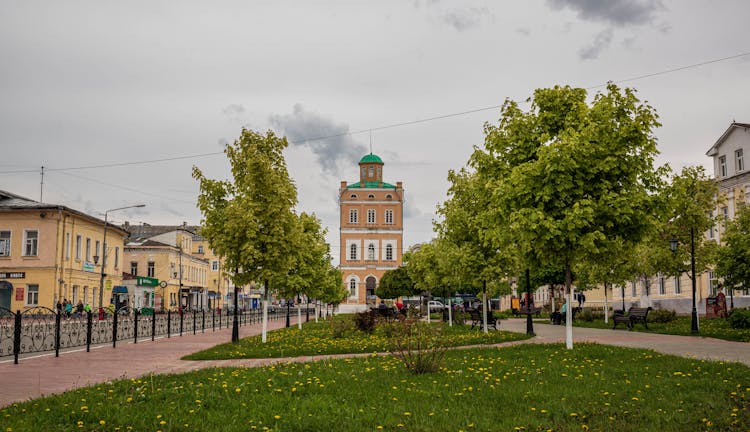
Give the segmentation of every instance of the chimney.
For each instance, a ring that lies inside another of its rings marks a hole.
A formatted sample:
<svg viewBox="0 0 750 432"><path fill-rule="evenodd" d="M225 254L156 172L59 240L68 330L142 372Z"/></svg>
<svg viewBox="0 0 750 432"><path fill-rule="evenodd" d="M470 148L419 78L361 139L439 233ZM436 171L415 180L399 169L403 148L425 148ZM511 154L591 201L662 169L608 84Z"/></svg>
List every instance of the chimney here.
<svg viewBox="0 0 750 432"><path fill-rule="evenodd" d="M396 185L397 187L397 189L403 189L402 184L401 180L400 182L399 180Z"/></svg>
<svg viewBox="0 0 750 432"><path fill-rule="evenodd" d="M347 181L342 181L341 180L340 187L342 190L346 189L347 185Z"/></svg>

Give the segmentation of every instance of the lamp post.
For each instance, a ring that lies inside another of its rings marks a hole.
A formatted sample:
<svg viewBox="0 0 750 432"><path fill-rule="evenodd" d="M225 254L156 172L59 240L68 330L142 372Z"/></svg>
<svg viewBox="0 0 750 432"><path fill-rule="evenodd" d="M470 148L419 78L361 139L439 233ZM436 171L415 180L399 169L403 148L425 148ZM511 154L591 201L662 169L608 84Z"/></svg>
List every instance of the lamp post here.
<svg viewBox="0 0 750 432"><path fill-rule="evenodd" d="M107 245L106 241L108 225L108 213L115 211L133 208L140 208L145 207L145 204L137 204L139 205L134 205L111 209L105 211L103 238L102 263L100 276L99 299L99 320L103 319L103 298L104 280L106 276L106 269Z"/></svg>
<svg viewBox="0 0 750 432"><path fill-rule="evenodd" d="M691 248L690 252L691 260L692 296L691 330L691 334L699 334L698 322L698 318L696 304L696 280L695 261L694 238L694 228L691 226L690 235ZM675 237L670 240L670 248L673 253L677 251L678 241Z"/></svg>
<svg viewBox="0 0 750 432"><path fill-rule="evenodd" d="M527 309L526 318L526 333L529 335L534 335L533 323L531 315L532 312L531 307L532 298L531 295L530 271L528 267L526 270L526 282L527 296L526 305Z"/></svg>

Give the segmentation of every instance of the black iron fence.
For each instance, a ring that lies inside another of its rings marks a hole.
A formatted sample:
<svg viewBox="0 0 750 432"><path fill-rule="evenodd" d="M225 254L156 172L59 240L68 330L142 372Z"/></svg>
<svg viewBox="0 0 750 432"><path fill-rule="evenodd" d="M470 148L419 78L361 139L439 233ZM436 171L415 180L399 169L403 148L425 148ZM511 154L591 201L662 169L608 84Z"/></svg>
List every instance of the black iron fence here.
<svg viewBox="0 0 750 432"><path fill-rule="evenodd" d="M45 307L36 307L14 312L0 307L0 358L14 355L14 363L18 363L19 354L54 351L58 357L60 350L85 346L88 352L91 346L109 343L115 348L118 341L134 341L153 340L157 337L166 337L181 336L186 333L195 334L199 332L214 331L232 326L234 317L233 311L217 309L156 312L151 308L135 309L126 306L118 310L104 309L104 313L89 312L68 315ZM238 324L242 326L262 322L262 310L238 311ZM268 320L277 320L286 317L286 311L268 310Z"/></svg>

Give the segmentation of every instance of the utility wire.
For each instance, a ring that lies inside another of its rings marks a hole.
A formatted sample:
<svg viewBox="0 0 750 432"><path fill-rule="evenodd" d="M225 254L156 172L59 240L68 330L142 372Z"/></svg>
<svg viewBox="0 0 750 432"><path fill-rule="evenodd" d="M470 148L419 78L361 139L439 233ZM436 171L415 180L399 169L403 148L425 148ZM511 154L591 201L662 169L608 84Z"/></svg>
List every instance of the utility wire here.
<svg viewBox="0 0 750 432"><path fill-rule="evenodd" d="M290 143L297 144L366 133L434 121L471 114L501 108L502 104L458 112L419 119L353 131L344 132L336 134L306 138L290 141ZM180 156L150 160L114 163L75 167L61 168L44 168L48 171L63 171L104 168L149 164L187 159L192 159L220 155L225 152L215 152ZM617 80L611 82L618 84L658 76L738 58L749 55L750 50L742 53L665 70ZM39 170L14 170L12 171L0 171L1 174L35 173ZM589 86L584 88L589 90L606 86L608 83Z"/></svg>

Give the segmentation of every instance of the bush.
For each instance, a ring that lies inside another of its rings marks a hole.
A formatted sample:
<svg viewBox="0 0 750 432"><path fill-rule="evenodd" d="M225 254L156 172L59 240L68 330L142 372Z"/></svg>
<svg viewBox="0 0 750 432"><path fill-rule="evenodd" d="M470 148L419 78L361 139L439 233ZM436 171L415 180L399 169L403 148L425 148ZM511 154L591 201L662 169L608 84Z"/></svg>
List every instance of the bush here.
<svg viewBox="0 0 750 432"><path fill-rule="evenodd" d="M330 320L333 338L343 338L348 336L352 334L355 330L355 325L353 320L349 317L348 319L332 319Z"/></svg>
<svg viewBox="0 0 750 432"><path fill-rule="evenodd" d="M356 326L359 330L369 334L373 333L376 327L377 323L377 311L366 311L362 312L356 313L354 318Z"/></svg>
<svg viewBox="0 0 750 432"><path fill-rule="evenodd" d="M393 324L396 329L391 340L393 348L391 352L395 357L403 363L408 370L416 374L430 373L438 371L443 361L447 348L440 342L440 338L442 330L442 326L432 326L424 322L408 319Z"/></svg>
<svg viewBox="0 0 750 432"><path fill-rule="evenodd" d="M603 312L596 310L596 311L589 308L584 308L580 313L576 315L576 318L582 321L589 322L597 320L603 320L604 317Z"/></svg>
<svg viewBox="0 0 750 432"><path fill-rule="evenodd" d="M674 310L662 309L653 309L648 315L648 322L659 323L667 323L675 321L677 318L676 312Z"/></svg>
<svg viewBox="0 0 750 432"><path fill-rule="evenodd" d="M498 319L507 319L511 317L512 315L512 311L510 310L506 310L502 311L494 311L492 312L495 318ZM549 309L548 305L546 309Z"/></svg>
<svg viewBox="0 0 750 432"><path fill-rule="evenodd" d="M750 310L746 309L734 309L730 314L728 319L731 327L734 329L750 329Z"/></svg>

